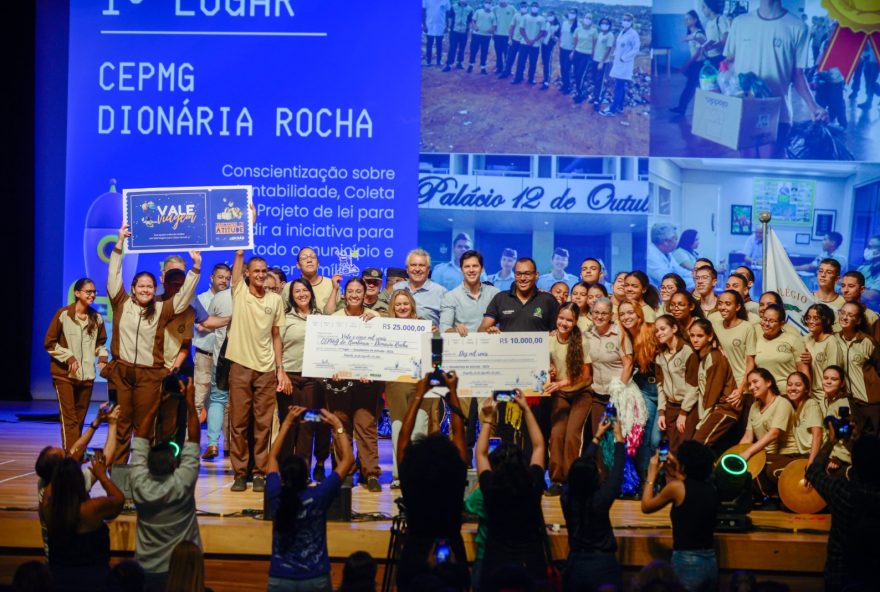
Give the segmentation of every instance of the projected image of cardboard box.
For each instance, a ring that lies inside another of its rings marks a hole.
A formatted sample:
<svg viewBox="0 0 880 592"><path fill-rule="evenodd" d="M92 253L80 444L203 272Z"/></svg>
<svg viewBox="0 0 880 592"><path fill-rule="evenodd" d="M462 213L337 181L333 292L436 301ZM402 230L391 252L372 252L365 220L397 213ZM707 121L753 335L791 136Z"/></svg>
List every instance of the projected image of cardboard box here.
<svg viewBox="0 0 880 592"><path fill-rule="evenodd" d="M698 89L696 93L692 123L692 134L704 138L733 149L747 148L776 141L782 98L776 97L763 99L741 98Z"/></svg>

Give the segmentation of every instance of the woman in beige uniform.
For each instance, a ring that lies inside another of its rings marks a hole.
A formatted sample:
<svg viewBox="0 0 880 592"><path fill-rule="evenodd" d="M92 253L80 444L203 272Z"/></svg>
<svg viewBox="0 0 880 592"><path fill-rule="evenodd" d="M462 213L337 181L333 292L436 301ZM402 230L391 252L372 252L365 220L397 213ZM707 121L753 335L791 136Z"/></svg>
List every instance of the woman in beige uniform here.
<svg viewBox="0 0 880 592"><path fill-rule="evenodd" d="M641 271L632 271L625 276L624 283L624 288L626 300L641 308L646 323L653 323L656 317L660 302L659 293L655 287L650 284L647 275Z"/></svg>
<svg viewBox="0 0 880 592"><path fill-rule="evenodd" d="M579 311L579 315L577 319L577 325L583 335L592 327L592 321L589 314L590 308L588 303L590 286L584 282L579 282L572 287L571 292L571 301L578 306Z"/></svg>
<svg viewBox="0 0 880 592"><path fill-rule="evenodd" d="M720 441L737 425L744 406L751 403L751 397L743 396L740 401L734 402L730 396L737 388L729 363L721 350L711 322L702 318L693 319L688 332L690 344L696 353L688 361L686 371L688 383L698 388L698 413L699 419L694 436L695 440L707 446L713 446Z"/></svg>
<svg viewBox="0 0 880 592"><path fill-rule="evenodd" d="M850 406L850 400L847 395L846 380L846 374L843 367L832 365L826 368L823 374L822 386L825 397L825 417L830 416L840 418L851 411ZM830 474L837 475L845 474L852 461L848 440L838 440L829 458L827 469ZM823 433L824 437L823 443L829 439L827 433ZM822 426L827 430L827 425Z"/></svg>
<svg viewBox="0 0 880 592"><path fill-rule="evenodd" d="M836 334L842 349L847 388L854 418L860 429L860 433L877 435L880 431L880 377L877 372L880 367L880 350L877 343L869 334L869 328L866 318L864 304L849 302L842 306L838 314L838 321L842 329Z"/></svg>
<svg viewBox="0 0 880 592"><path fill-rule="evenodd" d="M631 378L634 365L633 358L633 347L629 338L620 326L612 321L612 302L607 298L598 298L593 306L591 314L594 325L587 334L593 381L592 388L593 392L592 403L589 418L592 434L595 434L605 410L605 405L610 401L610 387L612 379L617 378L626 385Z"/></svg>
<svg viewBox="0 0 880 592"><path fill-rule="evenodd" d="M717 313L713 313L709 316L722 349L730 364L737 386L732 396L738 400L747 389L747 375L755 367L756 343L756 332L754 327L748 320L748 314L741 294L733 290L726 290L717 297Z"/></svg>
<svg viewBox="0 0 880 592"><path fill-rule="evenodd" d="M822 378L825 368L831 365L845 365L840 341L833 335L833 326L835 322L835 313L829 306L817 302L806 309L802 321L810 332L803 337L805 350L800 356L801 361L809 366L811 370L811 386L810 395L819 405L824 412L825 406L825 399L822 384Z"/></svg>
<svg viewBox="0 0 880 592"><path fill-rule="evenodd" d="M551 370L551 379L544 388L544 392L552 397L551 428L549 443L549 471L552 484L545 495L554 496L562 493L562 484L567 482L568 471L572 463L582 454L583 429L591 408L592 400L588 388L592 381L589 345L577 325L580 310L575 303L567 303L560 308L556 320L556 330L552 332L549 343Z"/></svg>
<svg viewBox="0 0 880 592"><path fill-rule="evenodd" d="M73 290L75 299L73 303L56 311L45 336L44 346L51 358L50 369L58 400L61 423L62 449L67 450L79 439L90 402L95 375L95 363L101 371L107 363L108 353L104 345L107 338L104 321L100 314L91 306L97 296L94 282L88 278L81 278L75 282Z"/></svg>
<svg viewBox="0 0 880 592"><path fill-rule="evenodd" d="M771 467L770 472L774 477L778 476L778 471L793 459L800 458L808 459L808 465L812 463L821 448L824 436L823 425L823 411L818 401L811 396L810 383L809 378L801 372L794 372L788 378L785 396L792 405L794 410L789 428L787 432L787 440L781 452L789 458Z"/></svg>
<svg viewBox="0 0 880 592"><path fill-rule="evenodd" d="M127 462L132 431L153 423L160 403L162 382L166 375L164 352L165 327L174 317L187 309L193 299L200 272L201 256L197 250L189 252L194 263L179 292L171 299L159 302L156 298L156 279L150 272L139 272L132 281L130 294L124 291L122 283L122 261L124 240L131 235L128 225L119 229L119 238L109 260L107 291L110 300L114 319L111 343L112 361L105 369L106 376L116 390L120 414L117 424L117 449L112 464L123 464Z"/></svg>
<svg viewBox="0 0 880 592"><path fill-rule="evenodd" d="M361 484L366 486L370 492L381 492L382 488L378 479L381 473L378 456L378 436L376 416L378 398L383 384L363 378L341 379L335 378L327 383L326 401L328 409L340 419L349 435L354 434L352 439L357 445L357 457L360 462ZM360 277L352 277L346 283L344 293L345 307L333 313L334 316L347 316L360 317L367 321L378 316L376 312L365 307L363 303L366 290L366 283Z"/></svg>
<svg viewBox="0 0 880 592"><path fill-rule="evenodd" d="M692 438L697 420L697 387L688 383L686 377L686 366L694 351L685 339L675 318L667 314L662 314L655 321L655 332L658 343L658 352L655 359L655 369L658 393L658 427L660 431L670 443L670 450L674 452L682 442Z"/></svg>
<svg viewBox="0 0 880 592"><path fill-rule="evenodd" d="M392 459L393 473L391 485L392 489L399 489L397 452L399 435L405 414L416 392L416 383L394 382L387 382L385 388L385 395L390 417L392 433ZM390 298L388 314L392 318L419 319L416 313L417 307L412 295L407 289L395 290ZM425 399L417 412L412 438L428 435L431 415L436 412L438 399Z"/></svg>
<svg viewBox="0 0 880 592"><path fill-rule="evenodd" d="M761 315L761 330L756 336L755 365L767 370L775 377L778 389L781 393L786 387L787 378L792 372L799 371L809 376L810 371L809 366L801 360L801 355L804 351L804 345L803 338L798 334L789 333L782 330L786 323L786 313L781 306L774 304L768 304L764 309Z"/></svg>

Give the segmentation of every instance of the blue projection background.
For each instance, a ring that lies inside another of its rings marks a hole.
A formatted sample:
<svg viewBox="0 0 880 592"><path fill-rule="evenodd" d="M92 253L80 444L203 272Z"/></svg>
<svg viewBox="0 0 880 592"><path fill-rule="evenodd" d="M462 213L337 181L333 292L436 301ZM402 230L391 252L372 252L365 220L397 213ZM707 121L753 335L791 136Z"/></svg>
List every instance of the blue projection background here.
<svg viewBox="0 0 880 592"><path fill-rule="evenodd" d="M253 184L257 209L256 252L290 272L300 245L318 249L324 274L332 274L348 254L356 266L403 262L406 250L417 241L417 204L412 192L417 184L419 117L419 28L401 28L400 22L419 23L420 5L414 2L345 2L334 0L72 0L69 4L67 95L51 97L54 108L67 102L64 202L62 283L42 285L54 295L36 302L35 335L41 335L55 307L68 303L72 283L86 274L96 280L100 297L104 289L107 257L122 219L121 192L122 188ZM54 3L42 2L37 46L52 46L51 32L60 28ZM123 275L126 283L137 269L158 272L162 254L127 256ZM60 191L38 191L38 211L61 212ZM61 142L59 135L38 132L38 150L53 151L47 142ZM231 260L232 252L205 254L205 276L214 262ZM33 384L46 371L36 355ZM54 81L54 92L61 95L64 84Z"/></svg>

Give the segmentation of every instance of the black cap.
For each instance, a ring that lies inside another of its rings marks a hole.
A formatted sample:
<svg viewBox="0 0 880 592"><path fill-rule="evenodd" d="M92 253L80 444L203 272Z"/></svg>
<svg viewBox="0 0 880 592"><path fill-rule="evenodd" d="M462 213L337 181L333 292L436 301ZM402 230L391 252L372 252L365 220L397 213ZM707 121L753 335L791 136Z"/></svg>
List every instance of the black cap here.
<svg viewBox="0 0 880 592"><path fill-rule="evenodd" d="M362 279L366 280L369 279L373 279L382 280L382 273L380 269L374 268L365 268L362 273Z"/></svg>
<svg viewBox="0 0 880 592"><path fill-rule="evenodd" d="M401 268L391 267L387 267L385 277L400 277L406 279L409 277L405 269Z"/></svg>

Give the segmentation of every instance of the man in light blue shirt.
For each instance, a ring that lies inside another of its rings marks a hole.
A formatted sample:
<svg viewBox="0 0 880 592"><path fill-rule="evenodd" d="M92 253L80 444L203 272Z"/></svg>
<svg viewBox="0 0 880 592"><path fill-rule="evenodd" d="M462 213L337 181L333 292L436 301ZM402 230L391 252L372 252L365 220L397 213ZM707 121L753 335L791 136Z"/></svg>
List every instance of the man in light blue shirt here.
<svg viewBox="0 0 880 592"><path fill-rule="evenodd" d="M432 281L441 285L447 290L452 290L461 283L463 276L460 267L461 256L466 252L473 249L473 242L471 238L467 233L461 232L454 239L452 245L452 261L442 262L432 269L430 277ZM482 282L487 280L486 273L482 272L480 278Z"/></svg>
<svg viewBox="0 0 880 592"><path fill-rule="evenodd" d="M210 392L213 374L213 355L215 336L212 330L206 329L199 324L209 316L207 311L215 295L229 287L229 280L231 276L231 270L227 264L219 263L214 266L210 279L211 283L209 289L197 295L192 304L196 312L196 326L192 340L192 344L195 350L194 357L194 372L193 379L195 387L195 401L200 420L204 421L206 417L206 402Z"/></svg>
<svg viewBox="0 0 880 592"><path fill-rule="evenodd" d="M447 291L443 286L428 279L428 275L430 267L430 255L424 249L418 248L408 252L406 263L406 269L409 280L400 282L393 286L395 290L401 289L408 290L416 302L418 316L426 320L430 320L435 326L439 326L441 304L443 297Z"/></svg>
<svg viewBox="0 0 880 592"><path fill-rule="evenodd" d="M478 251L470 250L463 254L460 260L463 279L462 283L446 293L442 301L439 328L441 332L456 332L462 336L466 336L471 331L478 331L488 305L492 299L499 291L498 287L483 285L479 279L483 271L483 257Z"/></svg>
<svg viewBox="0 0 880 592"><path fill-rule="evenodd" d="M517 250L510 248L505 248L502 252L500 260L500 270L496 273L490 276L488 280L497 288L501 291L506 291L510 289L513 283L514 279L513 267L518 257Z"/></svg>
<svg viewBox="0 0 880 592"><path fill-rule="evenodd" d="M547 274L541 275L537 281L537 289L544 291L549 292L554 284L561 281L566 283L570 290L574 285L580 281L578 277L568 273L565 270L569 261L569 253L567 249L563 248L555 248L551 260L552 271Z"/></svg>

